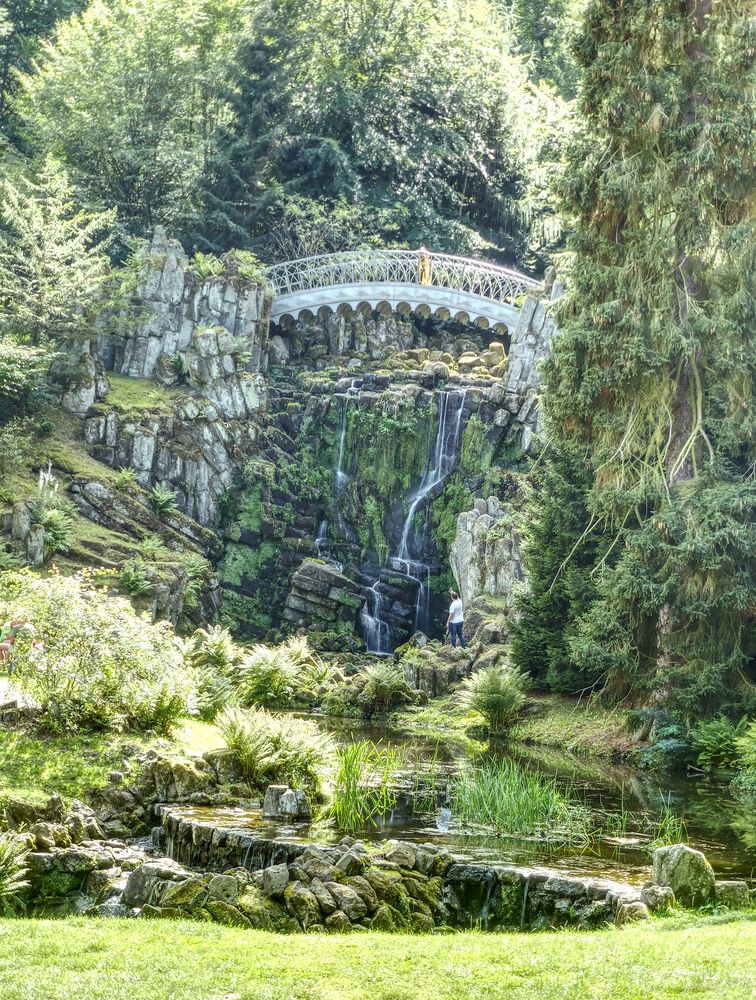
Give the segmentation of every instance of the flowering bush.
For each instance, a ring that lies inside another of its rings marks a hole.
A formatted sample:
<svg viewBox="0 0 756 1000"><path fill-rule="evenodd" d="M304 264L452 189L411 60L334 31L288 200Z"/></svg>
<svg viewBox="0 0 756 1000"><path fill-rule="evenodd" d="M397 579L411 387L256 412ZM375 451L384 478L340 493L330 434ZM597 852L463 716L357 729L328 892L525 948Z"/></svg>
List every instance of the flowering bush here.
<svg viewBox="0 0 756 1000"><path fill-rule="evenodd" d="M83 727L115 730L149 728L164 732L189 709L194 696L194 669L185 662L180 641L167 623L152 624L147 618L137 615L127 600L97 588L85 579L55 575L44 578L28 571L10 571L0 574L0 623L19 618L28 626L19 630L13 649L12 667L15 682L36 701L42 712L42 721L52 729L61 730Z"/></svg>

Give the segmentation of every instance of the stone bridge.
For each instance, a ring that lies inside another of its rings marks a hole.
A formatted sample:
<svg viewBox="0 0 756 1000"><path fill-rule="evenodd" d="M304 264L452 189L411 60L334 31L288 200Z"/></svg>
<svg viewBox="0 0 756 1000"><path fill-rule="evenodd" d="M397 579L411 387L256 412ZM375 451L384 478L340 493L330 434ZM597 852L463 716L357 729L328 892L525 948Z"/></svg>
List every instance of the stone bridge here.
<svg viewBox="0 0 756 1000"><path fill-rule="evenodd" d="M276 323L302 318L323 318L330 313L346 309L361 310L366 308L433 315L503 331L514 326L526 295L539 287L539 282L518 272L487 262L421 250L365 250L322 255L276 264L269 269L269 278L274 294L271 319Z"/></svg>

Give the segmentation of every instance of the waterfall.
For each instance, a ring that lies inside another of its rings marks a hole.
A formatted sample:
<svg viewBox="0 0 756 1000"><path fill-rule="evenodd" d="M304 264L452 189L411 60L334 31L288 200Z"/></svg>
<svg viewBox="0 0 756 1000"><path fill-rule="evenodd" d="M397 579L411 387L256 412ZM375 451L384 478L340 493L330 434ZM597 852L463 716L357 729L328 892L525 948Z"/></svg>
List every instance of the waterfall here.
<svg viewBox="0 0 756 1000"><path fill-rule="evenodd" d="M409 498L409 506L396 552L389 555L387 564L396 575L406 578L408 584L416 589L414 627L428 632L430 608L430 567L424 559L429 523L429 505L433 493L454 470L458 462L464 410L467 390L443 390L438 396L438 421L435 438L429 445L423 476L419 485ZM367 590L367 601L360 615L365 641L369 652L391 653L391 634L387 616L392 602L379 591L380 578ZM422 528L418 530L417 515L424 508L425 513Z"/></svg>

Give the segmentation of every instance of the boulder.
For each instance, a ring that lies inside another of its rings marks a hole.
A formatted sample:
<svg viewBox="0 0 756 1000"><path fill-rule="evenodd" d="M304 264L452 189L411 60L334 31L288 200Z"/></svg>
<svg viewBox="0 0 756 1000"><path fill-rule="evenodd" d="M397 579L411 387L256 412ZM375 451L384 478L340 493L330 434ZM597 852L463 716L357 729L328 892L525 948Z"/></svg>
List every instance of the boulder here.
<svg viewBox="0 0 756 1000"><path fill-rule="evenodd" d="M340 910L336 910L325 918L325 926L330 932L337 933L348 933L352 931L352 925L348 916Z"/></svg>
<svg viewBox="0 0 756 1000"><path fill-rule="evenodd" d="M675 898L673 890L668 886L653 885L651 884L644 887L641 891L641 900L648 908L652 912L662 911L673 905Z"/></svg>
<svg viewBox="0 0 756 1000"><path fill-rule="evenodd" d="M305 931L313 925L321 922L321 913L317 899L311 889L299 883L291 883L285 888L284 899L287 910L298 922Z"/></svg>
<svg viewBox="0 0 756 1000"><path fill-rule="evenodd" d="M289 883L289 870L287 864L277 864L264 869L262 875L262 888L264 893L270 897L282 897L286 888Z"/></svg>
<svg viewBox="0 0 756 1000"><path fill-rule="evenodd" d="M368 910L367 906L355 889L349 886L334 882L328 882L326 887L337 904L340 909L353 921L359 921L367 914Z"/></svg>
<svg viewBox="0 0 756 1000"><path fill-rule="evenodd" d="M751 902L748 884L743 880L716 880L714 887L715 900L718 906L725 906L731 909L744 908L750 906Z"/></svg>
<svg viewBox="0 0 756 1000"><path fill-rule="evenodd" d="M618 926L633 922L650 919L650 914L649 910L645 904L638 900L632 900L620 903L615 914L615 924Z"/></svg>
<svg viewBox="0 0 756 1000"><path fill-rule="evenodd" d="M652 885L669 886L673 891L676 899L684 906L700 906L710 901L714 894L715 879L713 870L702 852L681 844L658 848L654 853L653 858Z"/></svg>
<svg viewBox="0 0 756 1000"><path fill-rule="evenodd" d="M263 816L272 818L280 815L280 806L281 800L284 794L289 791L288 785L269 785L266 789L263 805Z"/></svg>

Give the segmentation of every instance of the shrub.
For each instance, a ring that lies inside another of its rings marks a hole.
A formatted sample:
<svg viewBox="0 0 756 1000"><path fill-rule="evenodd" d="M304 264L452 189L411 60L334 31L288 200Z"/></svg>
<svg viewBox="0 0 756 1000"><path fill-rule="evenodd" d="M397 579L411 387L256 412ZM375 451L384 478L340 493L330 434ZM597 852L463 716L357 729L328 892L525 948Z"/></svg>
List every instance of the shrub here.
<svg viewBox="0 0 756 1000"><path fill-rule="evenodd" d="M27 851L24 844L9 834L0 834L0 911L7 913L11 910L11 905L18 895L28 884L25 879Z"/></svg>
<svg viewBox="0 0 756 1000"><path fill-rule="evenodd" d="M25 431L26 423L20 420L14 420L0 427L0 473L4 476L10 476L20 468L26 460L28 454L27 435Z"/></svg>
<svg viewBox="0 0 756 1000"><path fill-rule="evenodd" d="M359 697L359 702L363 709L369 714L386 711L393 706L412 700L413 694L403 675L401 668L389 660L384 660L380 662L368 664L362 671L363 675L366 679L365 685Z"/></svg>
<svg viewBox="0 0 756 1000"><path fill-rule="evenodd" d="M78 513L76 507L59 492L59 484L49 465L47 470L40 470L37 488L28 504L32 523L42 525L44 529L44 546L48 553L66 552L69 546L70 534Z"/></svg>
<svg viewBox="0 0 756 1000"><path fill-rule="evenodd" d="M740 759L740 753L737 743L738 739L745 732L747 721L745 716L736 727L727 717L721 717L698 722L692 729L690 735L691 746L700 767L706 770L725 769L735 769Z"/></svg>
<svg viewBox="0 0 756 1000"><path fill-rule="evenodd" d="M740 763L747 768L756 769L756 719L742 725L743 725L742 731L738 733L735 741Z"/></svg>
<svg viewBox="0 0 756 1000"><path fill-rule="evenodd" d="M163 484L157 483L150 492L150 499L154 512L158 515L169 512L175 508L175 503L177 496L177 492L172 490Z"/></svg>
<svg viewBox="0 0 756 1000"><path fill-rule="evenodd" d="M199 605L199 597L204 582L211 574L210 562L199 554L191 553L180 558L186 572L187 578L182 611L195 610Z"/></svg>
<svg viewBox="0 0 756 1000"><path fill-rule="evenodd" d="M162 538L157 534L150 534L139 543L139 550L142 556L146 559L153 560L163 553L167 553L168 550L164 548Z"/></svg>
<svg viewBox="0 0 756 1000"><path fill-rule="evenodd" d="M164 732L193 704L194 673L184 660L179 642L168 623L153 623L136 614L129 601L96 589L85 581L55 575L44 579L28 571L4 573L0 582L0 620L23 618L34 626L34 634L23 631L14 648L15 682L39 704L43 721L50 729L67 730L82 727L95 729L154 728Z"/></svg>
<svg viewBox="0 0 756 1000"><path fill-rule="evenodd" d="M153 590L153 585L149 577L146 563L140 558L134 558L121 565L119 572L119 583L122 590L131 597L136 598L143 596Z"/></svg>
<svg viewBox="0 0 756 1000"><path fill-rule="evenodd" d="M56 426L54 421L48 417L44 416L38 419L35 424L35 432L38 437L43 438L51 436L54 431Z"/></svg>
<svg viewBox="0 0 756 1000"><path fill-rule="evenodd" d="M258 644L252 647L243 659L237 671L240 699L245 704L273 705L284 706L294 703L311 700L317 688L329 678L331 671L322 662L310 647L306 637L293 637L274 647Z"/></svg>
<svg viewBox="0 0 756 1000"><path fill-rule="evenodd" d="M525 700L523 690L527 679L526 675L513 666L505 665L491 665L481 669L463 682L460 694L460 705L468 711L473 710L484 716L488 730L493 734L502 733L513 720Z"/></svg>
<svg viewBox="0 0 756 1000"><path fill-rule="evenodd" d="M292 786L302 785L317 791L321 784L323 771L332 761L334 750L330 737L319 729L315 723L290 716L278 716L261 709L228 708L218 717L217 723L227 747L234 755L250 783L260 785L272 781L286 782Z"/></svg>
<svg viewBox="0 0 756 1000"><path fill-rule="evenodd" d="M114 487L120 492L129 492L135 485L137 481L135 471L131 468L126 467L121 469L117 474L114 480Z"/></svg>
<svg viewBox="0 0 756 1000"><path fill-rule="evenodd" d="M234 642L229 630L218 626L196 630L188 644L188 658L197 671L197 707L202 718L212 720L220 710L230 704L234 704L237 698L233 675L233 670L241 661L243 652Z"/></svg>

